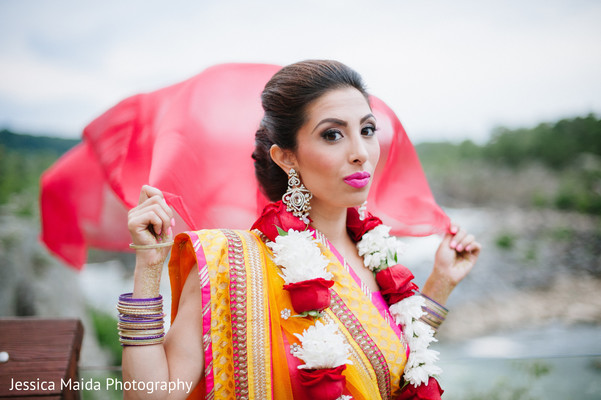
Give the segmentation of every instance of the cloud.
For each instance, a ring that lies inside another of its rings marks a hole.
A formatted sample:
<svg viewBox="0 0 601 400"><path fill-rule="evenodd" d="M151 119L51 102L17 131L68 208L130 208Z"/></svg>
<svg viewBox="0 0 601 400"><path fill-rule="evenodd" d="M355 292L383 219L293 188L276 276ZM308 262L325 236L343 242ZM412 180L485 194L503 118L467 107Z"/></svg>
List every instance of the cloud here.
<svg viewBox="0 0 601 400"><path fill-rule="evenodd" d="M59 0L51 2L5 0L0 6L0 122L27 131L40 126L55 126L54 131L77 132L92 118L123 98L135 93L153 90L185 79L216 63L237 61L285 64L307 58L335 58L347 63L362 74L373 93L387 101L403 121L410 135L420 139L484 140L494 125L528 125L549 119L601 110L601 54L598 50L601 37L601 6L595 2L558 0L527 2L510 1L493 4L464 0L454 2L328 1L307 0L288 3L265 0L218 2L105 1L94 4ZM58 125L44 113L34 112L45 105L65 120ZM25 110L33 112L24 119Z"/></svg>

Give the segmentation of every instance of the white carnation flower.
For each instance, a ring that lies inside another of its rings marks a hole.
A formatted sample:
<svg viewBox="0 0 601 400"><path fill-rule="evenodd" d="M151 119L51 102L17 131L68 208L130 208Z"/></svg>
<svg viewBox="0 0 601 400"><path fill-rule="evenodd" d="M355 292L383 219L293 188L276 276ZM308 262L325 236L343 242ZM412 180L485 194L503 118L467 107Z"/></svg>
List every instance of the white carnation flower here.
<svg viewBox="0 0 601 400"><path fill-rule="evenodd" d="M357 243L357 247L359 255L364 257L364 263L371 271L377 272L388 267L398 264L399 258L403 252L405 247L403 243L395 237L390 236L391 227L383 225L379 225L364 234L361 240Z"/></svg>
<svg viewBox="0 0 601 400"><path fill-rule="evenodd" d="M434 364L438 359L439 352L428 348L431 342L437 341L434 337L434 330L428 325L418 319L426 313L421 309L425 302L422 296L410 296L391 306L390 311L396 323L402 326L404 335L408 342L410 353L405 369L404 376L405 380L416 387L422 384L427 384L430 376L435 376L442 373L442 369Z"/></svg>
<svg viewBox="0 0 601 400"><path fill-rule="evenodd" d="M317 320L314 325L309 327L301 334L294 333L301 342L301 347L297 347L292 350L292 354L306 363L297 368L306 369L315 369L334 368L344 364L353 364L349 359L350 347L343 335L339 332L336 324L332 322L324 324Z"/></svg>
<svg viewBox="0 0 601 400"><path fill-rule="evenodd" d="M280 275L284 280L286 284L295 283L312 279L320 278L331 280L333 276L327 269L328 261L322 253L310 231L298 231L290 229L286 235L280 235L276 237L276 241L268 243L274 254L273 261L282 268Z"/></svg>
<svg viewBox="0 0 601 400"><path fill-rule="evenodd" d="M423 297L414 295L406 298L390 306L391 315L395 318L395 322L400 325L405 326L409 324L414 320L419 320L425 313L422 308L425 304L425 300Z"/></svg>

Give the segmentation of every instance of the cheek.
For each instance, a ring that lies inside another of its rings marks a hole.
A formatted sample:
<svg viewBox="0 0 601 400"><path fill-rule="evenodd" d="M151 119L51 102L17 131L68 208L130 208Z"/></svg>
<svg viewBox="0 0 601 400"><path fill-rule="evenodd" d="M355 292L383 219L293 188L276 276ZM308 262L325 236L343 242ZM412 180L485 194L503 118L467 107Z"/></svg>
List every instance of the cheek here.
<svg viewBox="0 0 601 400"><path fill-rule="evenodd" d="M311 151L298 153L298 161L302 179L304 184L313 191L319 191L319 188L325 186L329 187L332 178L340 168L340 160L336 157L336 153L332 152L330 148L312 148Z"/></svg>
<svg viewBox="0 0 601 400"><path fill-rule="evenodd" d="M368 151L369 153L369 158L374 168L375 168L379 160L380 154L380 147L379 143L376 138L375 142L372 147L371 145Z"/></svg>
<svg viewBox="0 0 601 400"><path fill-rule="evenodd" d="M338 162L335 155L331 152L325 151L315 152L315 151L305 155L303 161L304 161L303 165L305 170L310 171L312 175L316 175L318 180L320 176L325 176L334 170ZM315 176L312 178L315 179Z"/></svg>

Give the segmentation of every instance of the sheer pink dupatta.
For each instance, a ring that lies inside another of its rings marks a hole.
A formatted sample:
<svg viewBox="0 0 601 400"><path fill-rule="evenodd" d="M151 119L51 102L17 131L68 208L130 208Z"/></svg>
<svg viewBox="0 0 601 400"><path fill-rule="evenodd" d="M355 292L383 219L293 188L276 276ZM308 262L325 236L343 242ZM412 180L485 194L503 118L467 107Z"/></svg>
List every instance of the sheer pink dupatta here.
<svg viewBox="0 0 601 400"><path fill-rule="evenodd" d="M168 201L178 214L176 232L205 228L248 229L267 202L258 189L251 156L254 146L254 134L262 117L260 95L265 84L280 67L261 64L225 64L212 67L185 81L150 93L136 95L122 101L90 123L84 130L82 143L63 156L41 178L42 240L49 249L71 266L80 269L85 262L88 247L126 251L130 240L126 224L127 210L137 204L141 185L148 184L163 190ZM378 121L381 155L367 209L393 228L393 233L401 235L427 235L446 230L449 219L435 202L414 149L397 117L381 100L371 97L371 105Z"/></svg>

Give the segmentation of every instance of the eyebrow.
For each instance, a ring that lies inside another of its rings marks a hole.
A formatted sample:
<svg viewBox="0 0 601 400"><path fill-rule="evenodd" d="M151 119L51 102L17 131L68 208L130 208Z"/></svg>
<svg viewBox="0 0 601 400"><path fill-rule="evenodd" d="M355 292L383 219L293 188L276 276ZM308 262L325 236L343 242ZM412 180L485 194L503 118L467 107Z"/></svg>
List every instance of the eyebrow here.
<svg viewBox="0 0 601 400"><path fill-rule="evenodd" d="M326 123L333 123L333 124L345 127L348 125L346 121L335 118L326 118L322 120L314 127L312 133L319 128L318 127ZM375 120L375 116L371 113L370 113L361 118L360 122L361 124L363 123L370 118L374 118Z"/></svg>

